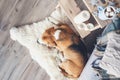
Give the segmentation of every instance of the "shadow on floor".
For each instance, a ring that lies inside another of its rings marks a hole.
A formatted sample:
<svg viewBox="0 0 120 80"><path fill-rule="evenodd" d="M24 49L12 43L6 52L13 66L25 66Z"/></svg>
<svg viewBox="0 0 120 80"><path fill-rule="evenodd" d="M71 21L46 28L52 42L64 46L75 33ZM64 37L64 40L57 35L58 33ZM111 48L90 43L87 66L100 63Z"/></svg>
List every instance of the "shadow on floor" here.
<svg viewBox="0 0 120 80"><path fill-rule="evenodd" d="M105 28L100 28L98 29L93 31L87 36L83 39L85 43L88 50L89 51L87 52L91 54L94 48L97 41L96 42L97 38L98 37L99 37L104 29Z"/></svg>

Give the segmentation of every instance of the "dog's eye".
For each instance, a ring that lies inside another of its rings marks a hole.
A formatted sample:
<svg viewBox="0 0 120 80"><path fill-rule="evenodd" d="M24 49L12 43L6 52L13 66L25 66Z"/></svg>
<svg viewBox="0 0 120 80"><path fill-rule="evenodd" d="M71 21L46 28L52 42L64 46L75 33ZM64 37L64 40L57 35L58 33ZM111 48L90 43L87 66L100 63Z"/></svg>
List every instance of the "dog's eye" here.
<svg viewBox="0 0 120 80"><path fill-rule="evenodd" d="M43 36L42 39L44 40L48 37Z"/></svg>

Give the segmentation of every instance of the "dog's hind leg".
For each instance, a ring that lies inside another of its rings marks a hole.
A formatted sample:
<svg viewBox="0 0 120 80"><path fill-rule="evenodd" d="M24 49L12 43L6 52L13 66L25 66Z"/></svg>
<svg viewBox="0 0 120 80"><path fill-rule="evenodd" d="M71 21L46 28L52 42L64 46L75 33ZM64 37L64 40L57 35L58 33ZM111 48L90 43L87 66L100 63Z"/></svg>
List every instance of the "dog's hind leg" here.
<svg viewBox="0 0 120 80"><path fill-rule="evenodd" d="M60 68L61 68L65 71L62 72L65 76L74 78L78 78L81 72L82 72L82 68L79 67L74 63L70 60L67 60L65 61L60 64Z"/></svg>

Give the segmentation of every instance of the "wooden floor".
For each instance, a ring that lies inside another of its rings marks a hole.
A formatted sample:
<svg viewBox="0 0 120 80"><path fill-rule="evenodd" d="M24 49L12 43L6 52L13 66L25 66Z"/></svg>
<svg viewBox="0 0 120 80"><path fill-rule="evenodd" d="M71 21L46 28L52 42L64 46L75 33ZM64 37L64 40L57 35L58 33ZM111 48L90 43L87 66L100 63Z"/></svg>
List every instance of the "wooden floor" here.
<svg viewBox="0 0 120 80"><path fill-rule="evenodd" d="M0 0L0 80L50 80L49 76L47 74L36 62L32 60L29 54L29 52L26 48L22 46L17 42L14 41L10 39L9 31L11 27L21 25L30 23L39 21L43 19L45 18L43 17L49 16L49 15L54 9L54 8L57 4L57 0ZM79 2L81 6L81 8L85 8L84 4ZM90 50L92 50L91 48ZM87 39L86 40L87 42ZM93 46L93 43L92 44Z"/></svg>
<svg viewBox="0 0 120 80"><path fill-rule="evenodd" d="M54 10L58 0L0 0L0 80L50 80L49 76L47 74L36 62L32 60L29 54L29 52L26 48L22 46L17 42L14 41L10 39L10 36L9 31L11 27L16 26L17 26L30 23L39 21L43 19L47 16ZM96 36L100 34L101 32L102 31L98 32L96 29L96 31L91 33L90 36L85 38L84 40L87 45L89 50L88 51L92 52L94 45L96 41ZM79 4L82 10L87 8L85 6L82 2L80 2L78 1L80 0L76 0Z"/></svg>
<svg viewBox="0 0 120 80"><path fill-rule="evenodd" d="M50 79L48 75L46 73L36 62L32 60L29 54L29 52L26 48L22 46L17 42L14 41L10 39L9 30L11 27L20 25L35 22L41 20L45 17L50 15L49 14L54 10L54 8L57 4L57 0L0 0L0 80L48 80Z"/></svg>

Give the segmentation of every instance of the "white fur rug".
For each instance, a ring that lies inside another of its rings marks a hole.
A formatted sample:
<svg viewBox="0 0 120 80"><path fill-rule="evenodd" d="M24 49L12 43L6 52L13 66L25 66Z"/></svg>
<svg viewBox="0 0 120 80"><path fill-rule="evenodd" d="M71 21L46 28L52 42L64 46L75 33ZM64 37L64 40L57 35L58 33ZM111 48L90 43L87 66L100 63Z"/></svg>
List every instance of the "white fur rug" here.
<svg viewBox="0 0 120 80"><path fill-rule="evenodd" d="M60 72L57 66L57 60L56 62L57 52L59 52L55 49L48 49L48 47L46 46L41 45L37 43L37 39L39 39L39 43L40 42L44 44L41 39L41 36L44 31L49 28L55 26L53 23L57 24L62 22L63 23L69 23L69 21L65 14L64 13L61 9L60 7L57 7L55 11L49 16L51 17L48 17L44 20L36 23L30 24L32 25L27 25L21 26L17 28L15 27L11 28L10 33L12 39L17 41L23 45L24 46L28 48L30 52L30 54L32 58L33 59L38 62L38 63L41 67L45 69L49 76L50 76L51 80L76 80L74 79L69 79L63 76Z"/></svg>

